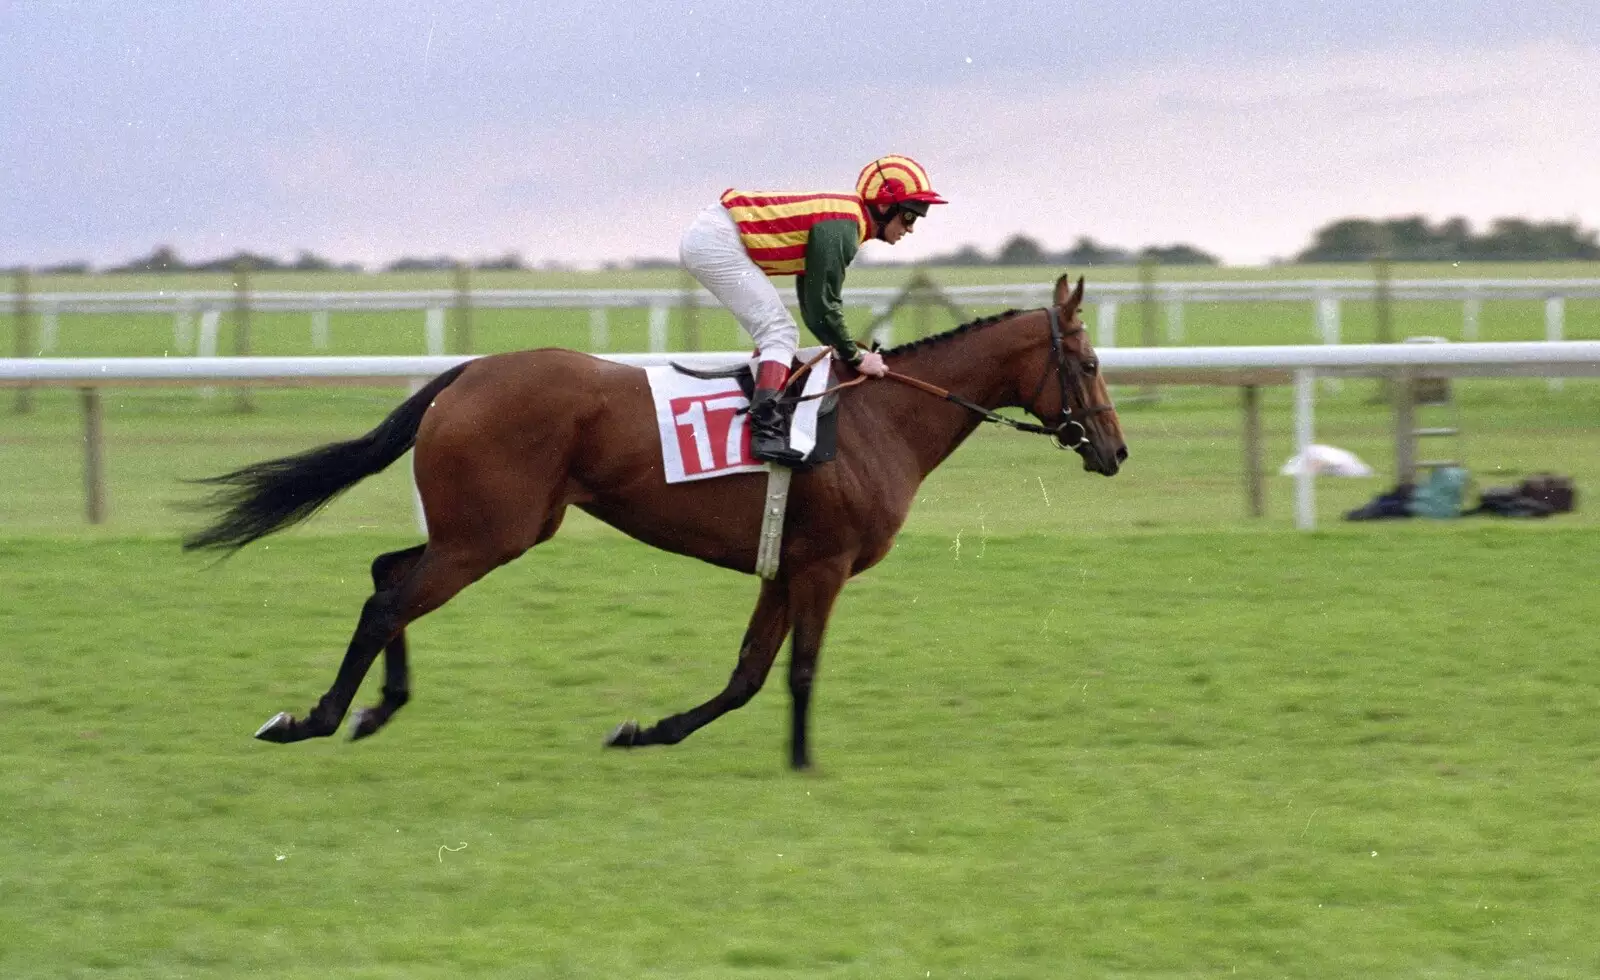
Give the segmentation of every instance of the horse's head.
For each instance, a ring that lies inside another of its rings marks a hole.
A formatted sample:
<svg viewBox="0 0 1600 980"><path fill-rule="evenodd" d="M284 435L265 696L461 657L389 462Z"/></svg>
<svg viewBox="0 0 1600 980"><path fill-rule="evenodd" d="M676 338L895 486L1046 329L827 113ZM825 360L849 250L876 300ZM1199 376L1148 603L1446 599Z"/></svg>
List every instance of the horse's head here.
<svg viewBox="0 0 1600 980"><path fill-rule="evenodd" d="M1084 279L1080 277L1074 290L1067 275L1062 275L1057 281L1051 308L1049 352L1043 366L1043 374L1031 401L1023 406L1045 425L1055 429L1058 445L1075 450L1083 458L1085 470L1114 476L1128 456L1119 421L1080 314L1084 293ZM1048 383L1052 375L1057 383Z"/></svg>

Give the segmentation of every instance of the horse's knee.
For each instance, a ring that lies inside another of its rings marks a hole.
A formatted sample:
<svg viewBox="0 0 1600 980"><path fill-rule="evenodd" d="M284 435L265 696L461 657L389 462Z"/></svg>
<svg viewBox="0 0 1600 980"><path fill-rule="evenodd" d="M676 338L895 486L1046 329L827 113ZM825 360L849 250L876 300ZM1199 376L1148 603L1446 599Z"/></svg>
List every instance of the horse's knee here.
<svg viewBox="0 0 1600 980"><path fill-rule="evenodd" d="M399 592L393 589L380 589L365 602L358 624L355 638L357 642L373 644L375 649L381 649L404 625L399 618Z"/></svg>
<svg viewBox="0 0 1600 980"><path fill-rule="evenodd" d="M727 688L728 703L730 710L745 706L761 689L764 682L764 676L752 676L742 671L736 671L731 678Z"/></svg>

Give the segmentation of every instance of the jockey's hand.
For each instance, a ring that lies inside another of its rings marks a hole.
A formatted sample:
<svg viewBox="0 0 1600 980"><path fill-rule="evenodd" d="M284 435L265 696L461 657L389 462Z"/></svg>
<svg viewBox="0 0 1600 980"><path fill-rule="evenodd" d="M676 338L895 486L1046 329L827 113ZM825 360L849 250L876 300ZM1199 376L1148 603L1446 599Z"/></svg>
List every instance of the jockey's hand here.
<svg viewBox="0 0 1600 980"><path fill-rule="evenodd" d="M863 374L876 378L880 378L884 376L888 369L881 355L875 351L867 351L855 366L857 370Z"/></svg>

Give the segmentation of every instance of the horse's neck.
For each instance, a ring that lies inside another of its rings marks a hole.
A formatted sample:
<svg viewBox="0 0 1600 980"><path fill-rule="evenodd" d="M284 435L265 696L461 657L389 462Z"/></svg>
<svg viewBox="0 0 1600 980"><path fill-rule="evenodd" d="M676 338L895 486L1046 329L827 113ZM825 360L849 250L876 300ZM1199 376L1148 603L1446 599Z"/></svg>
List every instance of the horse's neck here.
<svg viewBox="0 0 1600 980"><path fill-rule="evenodd" d="M1030 346L1026 313L914 350L892 360L890 367L894 371L940 387L990 410L1016 401L1013 366ZM982 421L975 413L906 384L893 382L873 386L882 397L882 409L892 430L908 442L918 458L924 476L953 451Z"/></svg>

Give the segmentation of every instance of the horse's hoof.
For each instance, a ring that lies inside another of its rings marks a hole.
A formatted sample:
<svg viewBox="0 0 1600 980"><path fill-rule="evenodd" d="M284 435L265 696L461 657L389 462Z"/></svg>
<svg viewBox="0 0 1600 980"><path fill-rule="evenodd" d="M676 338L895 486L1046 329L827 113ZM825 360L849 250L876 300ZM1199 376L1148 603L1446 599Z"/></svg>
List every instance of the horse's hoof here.
<svg viewBox="0 0 1600 980"><path fill-rule="evenodd" d="M640 732L640 728L636 720L630 719L617 726L604 742L604 747L621 748L630 748L637 744L636 740Z"/></svg>
<svg viewBox="0 0 1600 980"><path fill-rule="evenodd" d="M382 726L384 722L375 709L361 709L353 713L351 721L349 739L353 742L364 738L376 733Z"/></svg>
<svg viewBox="0 0 1600 980"><path fill-rule="evenodd" d="M293 733L294 721L293 717L287 712L279 712L258 729L254 737L259 740L280 744L288 743L296 740Z"/></svg>

